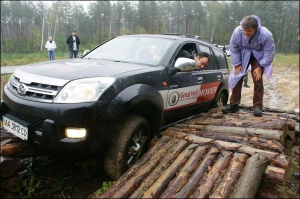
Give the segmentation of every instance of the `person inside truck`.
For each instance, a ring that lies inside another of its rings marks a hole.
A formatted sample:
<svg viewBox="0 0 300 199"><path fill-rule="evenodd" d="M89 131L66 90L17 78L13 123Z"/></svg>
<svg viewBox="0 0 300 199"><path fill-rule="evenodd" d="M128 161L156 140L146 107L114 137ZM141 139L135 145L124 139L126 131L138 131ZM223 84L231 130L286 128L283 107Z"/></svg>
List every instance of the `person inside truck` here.
<svg viewBox="0 0 300 199"><path fill-rule="evenodd" d="M201 52L199 53L194 53L194 59L189 58L185 57L178 57L177 61L176 59L175 67L180 69L181 71L182 72L195 70L199 70L202 69L209 64L210 61L209 54L205 52Z"/></svg>

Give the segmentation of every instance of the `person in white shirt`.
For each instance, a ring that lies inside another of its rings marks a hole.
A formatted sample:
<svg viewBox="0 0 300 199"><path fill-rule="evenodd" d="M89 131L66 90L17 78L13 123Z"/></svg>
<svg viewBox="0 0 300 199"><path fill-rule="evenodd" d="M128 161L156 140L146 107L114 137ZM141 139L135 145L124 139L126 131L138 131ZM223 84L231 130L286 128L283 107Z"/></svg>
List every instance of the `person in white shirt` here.
<svg viewBox="0 0 300 199"><path fill-rule="evenodd" d="M47 48L48 52L49 61L50 60L55 60L55 50L57 47L55 42L52 37L49 37L48 41L46 43L45 48Z"/></svg>

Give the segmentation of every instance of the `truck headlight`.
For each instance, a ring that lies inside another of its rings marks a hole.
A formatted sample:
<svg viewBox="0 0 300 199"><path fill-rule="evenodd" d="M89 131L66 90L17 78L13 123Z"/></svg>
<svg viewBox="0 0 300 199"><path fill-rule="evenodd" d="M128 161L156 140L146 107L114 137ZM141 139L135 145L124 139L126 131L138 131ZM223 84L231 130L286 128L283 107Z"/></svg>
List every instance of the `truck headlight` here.
<svg viewBox="0 0 300 199"><path fill-rule="evenodd" d="M53 103L77 103L86 102L97 101L98 99L103 93L106 90L115 82L115 78L111 77L99 77L95 78L88 78L76 80L70 82L66 85L63 88L58 94L55 99Z"/></svg>

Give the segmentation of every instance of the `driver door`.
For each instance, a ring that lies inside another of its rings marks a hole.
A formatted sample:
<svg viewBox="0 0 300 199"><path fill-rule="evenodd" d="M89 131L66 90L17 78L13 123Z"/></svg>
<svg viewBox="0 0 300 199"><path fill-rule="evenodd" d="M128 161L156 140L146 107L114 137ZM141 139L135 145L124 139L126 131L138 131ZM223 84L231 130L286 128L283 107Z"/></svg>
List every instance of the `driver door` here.
<svg viewBox="0 0 300 199"><path fill-rule="evenodd" d="M200 89L202 85L205 81L205 76L203 70L196 70L189 72L178 72L174 75L171 75L169 81L169 88L167 96L166 113L165 123L170 123L185 118L194 114L200 111L201 107L201 100L199 94ZM190 44L186 44L181 48L185 48L185 46L193 46L193 44L188 43ZM195 44L194 52L198 52L196 45ZM175 57L178 58L178 56Z"/></svg>

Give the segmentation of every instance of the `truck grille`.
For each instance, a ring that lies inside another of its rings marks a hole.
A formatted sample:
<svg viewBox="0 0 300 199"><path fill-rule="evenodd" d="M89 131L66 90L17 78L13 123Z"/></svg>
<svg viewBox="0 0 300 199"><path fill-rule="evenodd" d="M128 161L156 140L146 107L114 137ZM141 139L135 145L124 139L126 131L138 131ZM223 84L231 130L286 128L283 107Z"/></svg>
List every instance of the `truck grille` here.
<svg viewBox="0 0 300 199"><path fill-rule="evenodd" d="M28 83L21 82L19 78L13 75L8 84L8 88L12 93L21 98L33 101L47 102L52 103L59 91L61 90L62 86L59 86L51 84L46 84L34 82Z"/></svg>
<svg viewBox="0 0 300 199"><path fill-rule="evenodd" d="M43 123L44 119L39 118L37 117L31 116L24 114L18 112L11 109L9 109L9 114L29 123L36 129L34 130L42 131Z"/></svg>

